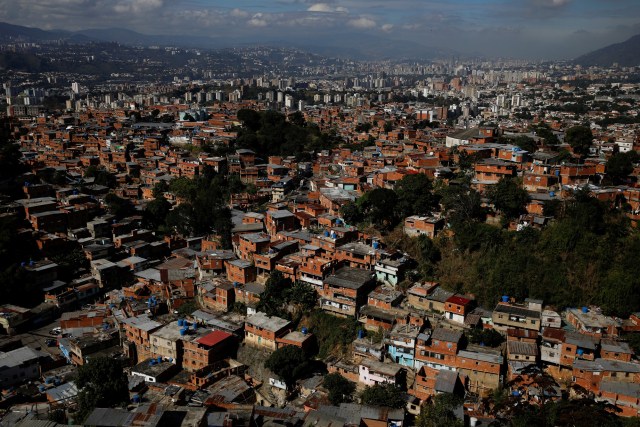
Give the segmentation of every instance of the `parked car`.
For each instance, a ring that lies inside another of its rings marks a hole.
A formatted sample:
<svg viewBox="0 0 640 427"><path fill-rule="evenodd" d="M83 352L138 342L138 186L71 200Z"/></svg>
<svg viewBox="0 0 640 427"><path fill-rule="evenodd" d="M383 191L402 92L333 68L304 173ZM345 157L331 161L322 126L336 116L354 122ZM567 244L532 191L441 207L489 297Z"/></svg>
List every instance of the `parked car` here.
<svg viewBox="0 0 640 427"><path fill-rule="evenodd" d="M57 327L48 332L51 336L52 335L56 336L61 334L61 331L62 333L61 327Z"/></svg>

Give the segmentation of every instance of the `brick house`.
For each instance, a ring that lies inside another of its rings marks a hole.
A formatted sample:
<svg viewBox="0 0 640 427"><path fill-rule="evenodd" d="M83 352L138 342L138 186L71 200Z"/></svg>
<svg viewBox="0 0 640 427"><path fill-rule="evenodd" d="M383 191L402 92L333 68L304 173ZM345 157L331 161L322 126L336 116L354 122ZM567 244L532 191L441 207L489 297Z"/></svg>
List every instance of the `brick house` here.
<svg viewBox="0 0 640 427"><path fill-rule="evenodd" d="M291 329L291 325L290 321L274 316L268 316L261 312L246 317L245 325L245 342L249 345L256 347L260 347L272 350L277 350L277 339L283 337L289 333Z"/></svg>
<svg viewBox="0 0 640 427"><path fill-rule="evenodd" d="M323 310L342 316L348 316L355 317L361 307L366 303L368 294L375 285L375 280L371 272L347 267L343 267L326 278L323 283L323 288L320 294L320 303Z"/></svg>
<svg viewBox="0 0 640 427"><path fill-rule="evenodd" d="M218 361L231 356L235 345L235 337L227 332L217 330L191 341L185 341L183 351L183 369L190 371L195 371L206 367Z"/></svg>

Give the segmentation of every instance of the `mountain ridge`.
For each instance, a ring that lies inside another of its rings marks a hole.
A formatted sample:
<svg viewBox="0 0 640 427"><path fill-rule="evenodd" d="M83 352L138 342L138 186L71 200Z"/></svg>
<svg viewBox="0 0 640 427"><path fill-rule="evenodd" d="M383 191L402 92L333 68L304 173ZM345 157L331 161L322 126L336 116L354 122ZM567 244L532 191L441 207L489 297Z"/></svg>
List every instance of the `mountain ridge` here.
<svg viewBox="0 0 640 427"><path fill-rule="evenodd" d="M587 53L575 59L574 62L583 66L610 66L616 62L621 66L636 66L640 65L640 33L623 42L612 44L596 50Z"/></svg>

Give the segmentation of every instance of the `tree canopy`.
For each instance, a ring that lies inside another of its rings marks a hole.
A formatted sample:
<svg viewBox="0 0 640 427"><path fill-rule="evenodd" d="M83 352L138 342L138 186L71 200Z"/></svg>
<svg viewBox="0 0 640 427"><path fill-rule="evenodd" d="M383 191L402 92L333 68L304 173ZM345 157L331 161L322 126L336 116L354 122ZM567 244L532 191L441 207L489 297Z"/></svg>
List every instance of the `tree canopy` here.
<svg viewBox="0 0 640 427"><path fill-rule="evenodd" d="M106 357L98 357L78 367L77 373L76 384L79 390L78 399L77 397L78 407L76 422L82 422L96 407L107 408L116 406L127 405L129 398L127 377L123 370L122 365L119 361Z"/></svg>
<svg viewBox="0 0 640 427"><path fill-rule="evenodd" d="M334 147L341 140L336 134L321 132L317 126L307 124L301 114L292 114L288 121L286 116L276 111L270 110L257 112L249 109L240 109L237 114L238 119L243 123L244 127L240 129L235 143L238 148L247 148L263 155L297 155L304 152L321 150Z"/></svg>
<svg viewBox="0 0 640 427"><path fill-rule="evenodd" d="M387 383L364 387L366 388L361 392L361 399L363 404L373 406L384 406L394 408L402 408L406 406L405 394L400 387L394 384Z"/></svg>
<svg viewBox="0 0 640 427"><path fill-rule="evenodd" d="M350 402L355 391L356 387L354 383L348 380L339 373L330 373L324 376L323 386L329 391L328 396L329 400L332 405L338 405L345 402Z"/></svg>
<svg viewBox="0 0 640 427"><path fill-rule="evenodd" d="M289 388L294 385L296 380L304 377L308 372L310 368L309 358L301 348L294 346L288 345L275 350L265 362L264 366L283 379Z"/></svg>
<svg viewBox="0 0 640 427"><path fill-rule="evenodd" d="M591 131L589 127L585 126L575 126L568 129L565 134L565 142L569 144L572 148L574 153L583 156L587 155L592 144L593 140L593 136Z"/></svg>

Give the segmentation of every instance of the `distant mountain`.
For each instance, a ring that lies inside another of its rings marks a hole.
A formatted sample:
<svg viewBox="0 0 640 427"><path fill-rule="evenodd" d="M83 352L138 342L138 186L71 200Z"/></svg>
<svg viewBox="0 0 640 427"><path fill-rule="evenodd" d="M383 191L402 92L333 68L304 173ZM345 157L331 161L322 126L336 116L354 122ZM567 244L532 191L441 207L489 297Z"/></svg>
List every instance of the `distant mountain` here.
<svg viewBox="0 0 640 427"><path fill-rule="evenodd" d="M5 41L12 40L17 40L19 39L29 41L39 41L69 38L70 33L62 31L48 31L37 28L25 27L2 22L0 22L0 39Z"/></svg>
<svg viewBox="0 0 640 427"><path fill-rule="evenodd" d="M115 42L128 45L149 46L174 46L210 49L247 46L257 44L255 40L243 40L227 38L216 38L204 36L171 35L147 35L123 28L89 29L72 32L60 30L49 31L0 22L0 42L11 42L20 41L39 42L51 40L64 40L69 43L108 42ZM451 56L454 52L446 51L414 42L395 40L380 36L343 34L339 31L322 39L322 45L317 39L309 40L274 40L262 39L258 43L286 47L294 47L325 56L358 59L383 59L418 58L422 59ZM387 52L393 52L390 56Z"/></svg>
<svg viewBox="0 0 640 427"><path fill-rule="evenodd" d="M574 62L583 66L610 66L614 63L617 63L621 66L636 66L640 65L640 34L632 37L625 42L610 45L583 55L575 59Z"/></svg>

